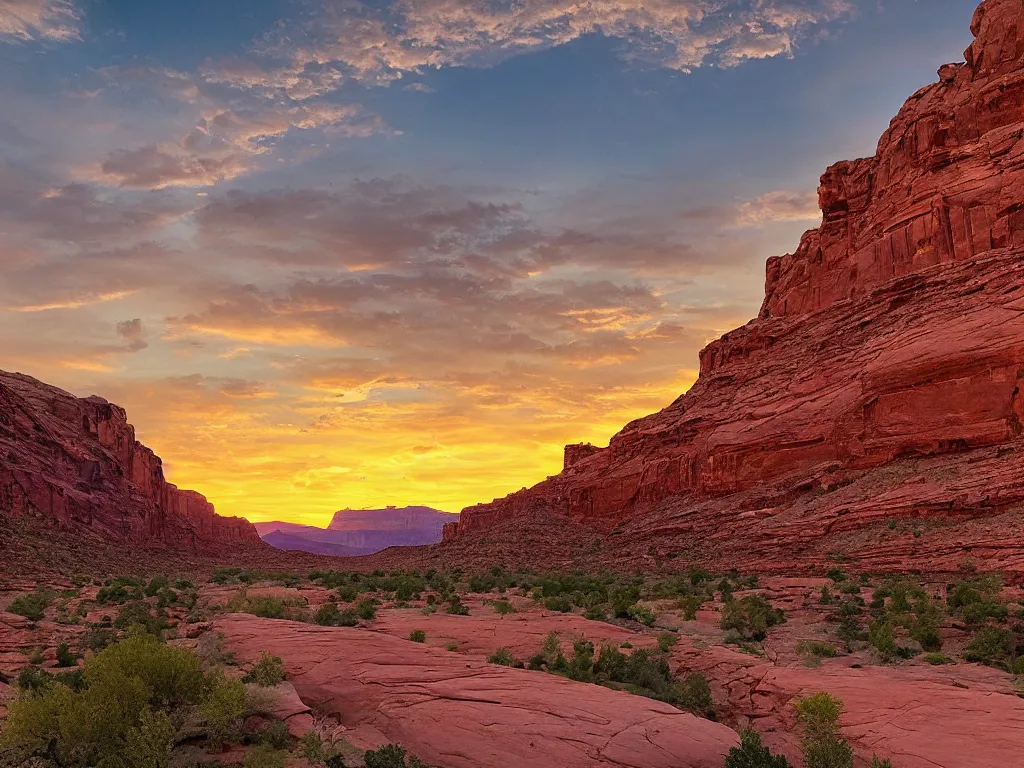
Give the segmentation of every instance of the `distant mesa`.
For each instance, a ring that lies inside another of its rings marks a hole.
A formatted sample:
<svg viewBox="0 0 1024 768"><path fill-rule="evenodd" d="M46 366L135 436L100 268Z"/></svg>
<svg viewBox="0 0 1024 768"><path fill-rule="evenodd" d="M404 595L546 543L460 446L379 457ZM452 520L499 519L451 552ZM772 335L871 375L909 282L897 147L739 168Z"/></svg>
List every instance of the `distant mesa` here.
<svg viewBox="0 0 1024 768"><path fill-rule="evenodd" d="M395 546L418 546L441 542L444 525L456 524L460 516L424 506L399 507L392 505L382 509L346 510L338 511L327 528L284 522L263 522L254 524L264 542L283 550L296 550L325 555L340 556L368 555Z"/></svg>

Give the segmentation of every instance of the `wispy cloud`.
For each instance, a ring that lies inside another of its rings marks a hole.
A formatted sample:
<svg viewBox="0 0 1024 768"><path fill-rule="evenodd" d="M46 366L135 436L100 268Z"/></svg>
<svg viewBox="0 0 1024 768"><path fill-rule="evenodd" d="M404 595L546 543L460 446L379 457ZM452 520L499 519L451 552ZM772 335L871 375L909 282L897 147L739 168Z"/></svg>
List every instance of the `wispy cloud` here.
<svg viewBox="0 0 1024 768"><path fill-rule="evenodd" d="M776 222L819 221L821 216L817 193L777 190L762 195L751 201L746 202L739 206L736 224L743 227L754 227Z"/></svg>
<svg viewBox="0 0 1024 768"><path fill-rule="evenodd" d="M0 42L43 40L61 42L79 39L80 14L71 0L3 0L0 4Z"/></svg>

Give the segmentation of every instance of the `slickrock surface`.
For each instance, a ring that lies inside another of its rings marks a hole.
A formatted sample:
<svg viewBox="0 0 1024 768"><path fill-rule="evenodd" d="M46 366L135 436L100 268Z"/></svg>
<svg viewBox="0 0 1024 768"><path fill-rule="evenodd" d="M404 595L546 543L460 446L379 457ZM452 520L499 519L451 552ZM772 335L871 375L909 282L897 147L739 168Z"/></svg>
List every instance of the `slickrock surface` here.
<svg viewBox="0 0 1024 768"><path fill-rule="evenodd" d="M210 503L197 492L181 490L165 480L160 458L137 441L123 409L98 397L81 399L24 375L0 372L0 520L6 528L18 519L29 518L59 531L92 536L107 542L119 542L185 551L214 553L236 544L262 546L255 528L244 519L219 517Z"/></svg>
<svg viewBox="0 0 1024 768"><path fill-rule="evenodd" d="M458 526L446 530L446 541L458 540L527 514L561 516L605 532L621 533L622 546L679 555L778 570L821 561L827 553L854 553L872 566L946 568L969 556L985 567L1024 570L1024 271L1024 7L1019 0L986 0L974 16L967 63L942 66L939 82L912 95L881 139L875 157L833 165L822 178L819 196L824 218L821 228L806 234L796 252L768 262L765 300L759 317L708 346L701 355L701 377L692 389L665 410L627 425L606 447L568 446L564 472L530 489L464 511ZM883 522L892 519L921 521L915 541L880 537Z"/></svg>
<svg viewBox="0 0 1024 768"><path fill-rule="evenodd" d="M265 651L282 657L291 682L305 702L327 713L340 715L348 739L362 747L397 741L426 762L457 768L551 768L596 768L600 766L633 766L637 768L720 767L728 749L739 741L731 729L645 698L535 672L501 667L381 634L342 628L325 628L235 614L217 620L216 629L224 634L224 646L244 661L254 661Z"/></svg>

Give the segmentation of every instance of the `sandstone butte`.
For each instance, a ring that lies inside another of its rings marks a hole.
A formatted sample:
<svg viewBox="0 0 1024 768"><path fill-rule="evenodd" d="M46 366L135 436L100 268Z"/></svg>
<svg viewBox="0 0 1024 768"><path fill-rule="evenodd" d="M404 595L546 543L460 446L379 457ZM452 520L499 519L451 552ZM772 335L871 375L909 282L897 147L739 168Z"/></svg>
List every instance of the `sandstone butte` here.
<svg viewBox="0 0 1024 768"><path fill-rule="evenodd" d="M510 519L559 516L608 534L619 552L690 557L767 570L847 558L878 567L954 568L966 558L986 567L1024 571L1024 233L1024 4L1019 0L986 0L975 12L966 62L941 66L938 81L912 95L884 133L872 158L836 163L823 174L818 194L824 223L804 235L795 253L768 260L764 303L757 318L706 346L700 356L700 377L691 390L660 412L632 422L610 440L608 447L567 446L562 473L500 500L468 508L444 533L454 550ZM886 535L891 519L908 526L906 535Z"/></svg>
<svg viewBox="0 0 1024 768"><path fill-rule="evenodd" d="M261 545L256 529L244 519L217 516L211 503L199 493L180 489L165 480L161 459L138 441L123 409L96 396L82 399L23 375L0 372L0 520L5 528L19 522L35 522L60 534L69 534L105 542L114 542L186 552L214 554L232 545Z"/></svg>

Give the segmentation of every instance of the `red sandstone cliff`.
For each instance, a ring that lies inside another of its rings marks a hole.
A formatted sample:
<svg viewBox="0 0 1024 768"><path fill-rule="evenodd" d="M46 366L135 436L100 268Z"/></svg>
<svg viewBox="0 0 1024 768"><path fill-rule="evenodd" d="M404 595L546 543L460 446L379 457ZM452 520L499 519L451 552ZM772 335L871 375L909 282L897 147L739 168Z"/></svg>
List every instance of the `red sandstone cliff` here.
<svg viewBox="0 0 1024 768"><path fill-rule="evenodd" d="M30 517L72 533L95 534L108 541L119 541L153 547L213 553L225 544L260 543L255 527L243 519L217 516L212 505L198 492L181 490L164 479L161 459L135 439L134 428L127 422L125 410L98 397L81 399L24 375L0 372L0 519Z"/></svg>
<svg viewBox="0 0 1024 768"><path fill-rule="evenodd" d="M926 556L947 565L965 556L995 558L991 564L1024 570L1024 104L1024 4L1019 0L986 0L975 14L966 62L941 67L940 81L913 94L881 138L875 157L833 165L822 177L819 196L824 218L821 228L805 234L796 252L767 262L766 298L758 318L709 345L701 354L701 375L694 387L665 410L627 425L604 449L570 445L562 473L528 490L464 510L457 528L446 529L446 542L521 516L556 514L618 536L622 547L641 540L667 555L697 553L739 562L809 560L840 551L892 566ZM922 527L910 542L865 534L896 518L914 518Z"/></svg>

